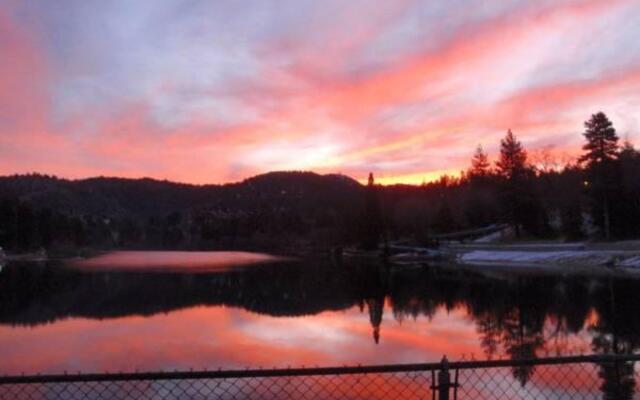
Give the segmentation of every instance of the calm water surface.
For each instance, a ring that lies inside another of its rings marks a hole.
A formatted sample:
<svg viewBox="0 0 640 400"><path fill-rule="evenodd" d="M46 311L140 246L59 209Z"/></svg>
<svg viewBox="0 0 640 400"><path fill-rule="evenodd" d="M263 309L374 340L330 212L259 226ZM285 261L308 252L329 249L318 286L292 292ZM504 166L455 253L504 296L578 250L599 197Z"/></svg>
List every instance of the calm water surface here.
<svg viewBox="0 0 640 400"><path fill-rule="evenodd" d="M503 357L518 358L549 355L635 350L640 344L640 282L625 278L507 272L470 272L447 266L388 266L377 262L327 259L287 260L259 254L237 253L136 253L115 253L85 263L10 263L0 271L0 370L2 374L75 371L91 372L199 368L219 368L422 362L438 361L445 353L450 359Z"/></svg>

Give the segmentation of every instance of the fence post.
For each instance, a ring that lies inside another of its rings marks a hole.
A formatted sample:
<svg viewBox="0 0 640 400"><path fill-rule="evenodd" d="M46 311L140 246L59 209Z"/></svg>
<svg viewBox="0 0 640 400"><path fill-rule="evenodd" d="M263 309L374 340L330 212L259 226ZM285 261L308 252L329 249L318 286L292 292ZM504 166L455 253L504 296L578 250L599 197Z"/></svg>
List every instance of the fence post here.
<svg viewBox="0 0 640 400"><path fill-rule="evenodd" d="M441 363L441 367L438 373L438 400L449 400L450 378L449 367L449 363L447 357L443 356Z"/></svg>

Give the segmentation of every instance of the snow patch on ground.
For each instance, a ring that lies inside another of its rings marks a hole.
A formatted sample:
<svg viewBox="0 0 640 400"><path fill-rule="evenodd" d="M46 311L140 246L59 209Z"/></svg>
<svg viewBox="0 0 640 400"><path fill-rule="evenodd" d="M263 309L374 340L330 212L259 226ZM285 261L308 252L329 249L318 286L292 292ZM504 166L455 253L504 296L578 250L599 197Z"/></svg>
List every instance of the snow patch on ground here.
<svg viewBox="0 0 640 400"><path fill-rule="evenodd" d="M581 250L585 248L585 244L582 242L577 242L573 243L529 243L511 244L501 245L501 247L506 248L512 247L515 248L539 249L544 248L549 248L569 250Z"/></svg>
<svg viewBox="0 0 640 400"><path fill-rule="evenodd" d="M619 266L631 268L640 268L640 256L637 256L629 258L623 260L618 263Z"/></svg>
<svg viewBox="0 0 640 400"><path fill-rule="evenodd" d="M483 244L493 243L501 241L510 238L514 238L514 232L513 228L509 227L505 227L499 230L480 237L472 241L472 243Z"/></svg>
<svg viewBox="0 0 640 400"><path fill-rule="evenodd" d="M481 237L473 241L473 243L491 243L496 242L502 239L503 235L502 231L498 231Z"/></svg>
<svg viewBox="0 0 640 400"><path fill-rule="evenodd" d="M640 268L640 255L636 252L632 253L615 251L602 251L594 250L590 251L574 250L552 251L531 251L489 250L473 250L460 254L457 258L458 262L465 264L515 264L523 266L558 265L567 265L587 267L596 266L605 266L617 268Z"/></svg>
<svg viewBox="0 0 640 400"><path fill-rule="evenodd" d="M595 251L544 251L540 252L534 251L504 251L482 250L475 250L462 254L458 257L458 261L464 263L511 263L534 264L546 263L553 264L559 264L578 263L584 265L600 265L605 264L611 261L610 255Z"/></svg>

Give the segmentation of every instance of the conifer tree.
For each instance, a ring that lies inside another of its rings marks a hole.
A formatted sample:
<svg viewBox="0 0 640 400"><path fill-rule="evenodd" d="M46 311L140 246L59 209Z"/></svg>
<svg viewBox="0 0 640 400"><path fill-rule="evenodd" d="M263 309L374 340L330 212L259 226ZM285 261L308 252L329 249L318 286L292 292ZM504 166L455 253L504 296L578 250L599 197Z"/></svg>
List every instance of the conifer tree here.
<svg viewBox="0 0 640 400"><path fill-rule="evenodd" d="M626 237L638 237L640 224L640 152L627 140L623 145L619 153L617 164L619 168L618 174L620 175L620 197L616 201L615 213L613 213L616 218L616 231L620 234Z"/></svg>
<svg viewBox="0 0 640 400"><path fill-rule="evenodd" d="M366 189L366 199L363 226L364 227L362 248L369 250L377 249L382 235L382 220L381 209L378 196L378 191L375 182L373 174L369 172L368 183Z"/></svg>
<svg viewBox="0 0 640 400"><path fill-rule="evenodd" d="M518 238L521 233L522 196L520 192L521 183L526 165L526 153L522 147L521 143L517 140L510 129L501 141L500 146L500 157L496 164L498 174L502 180L501 201L503 219L512 225Z"/></svg>
<svg viewBox="0 0 640 400"><path fill-rule="evenodd" d="M482 145L478 145L475 151L471 161L471 167L469 171L469 177L483 177L488 175L490 170L490 166L487 155L484 151Z"/></svg>
<svg viewBox="0 0 640 400"><path fill-rule="evenodd" d="M464 207L465 207L464 215L471 226L476 227L485 226L494 222L497 214L495 194L496 186L496 177L491 168L487 153L483 149L482 145L478 145L471 159L471 165L467 172L469 184Z"/></svg>
<svg viewBox="0 0 640 400"><path fill-rule="evenodd" d="M515 137L511 130L509 129L504 139L501 140L500 157L496 164L499 175L510 181L520 178L527 171L527 154L520 142Z"/></svg>
<svg viewBox="0 0 640 400"><path fill-rule="evenodd" d="M585 129L584 136L587 142L583 147L584 153L578 160L585 165L588 179L585 184L593 201L592 211L595 221L603 230L606 239L611 239L611 200L616 188L616 167L615 162L618 158L619 150L618 137L612 123L603 112L598 112L585 122Z"/></svg>
<svg viewBox="0 0 640 400"><path fill-rule="evenodd" d="M532 234L541 234L547 224L546 218L532 187L533 172L527 163L527 154L522 145L516 138L512 131L508 130L505 138L501 140L500 157L496 163L497 173L502 182L500 194L503 220L513 226L516 236L520 236L523 227Z"/></svg>
<svg viewBox="0 0 640 400"><path fill-rule="evenodd" d="M612 123L602 111L592 115L590 119L584 123L586 129L583 134L588 142L583 147L585 154L580 157L580 162L585 163L588 168L593 168L616 159L619 151L618 137Z"/></svg>

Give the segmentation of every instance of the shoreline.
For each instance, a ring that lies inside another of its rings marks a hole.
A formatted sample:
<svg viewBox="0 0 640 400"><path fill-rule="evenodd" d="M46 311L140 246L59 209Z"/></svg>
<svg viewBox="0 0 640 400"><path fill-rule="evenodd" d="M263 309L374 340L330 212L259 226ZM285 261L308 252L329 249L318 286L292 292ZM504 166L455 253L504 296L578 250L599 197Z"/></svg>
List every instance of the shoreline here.
<svg viewBox="0 0 640 400"><path fill-rule="evenodd" d="M588 244L584 243L568 244L539 243L519 244L482 246L466 245L451 247L456 264L482 266L498 266L526 268L530 267L598 269L640 271L640 249L625 248L616 243Z"/></svg>

